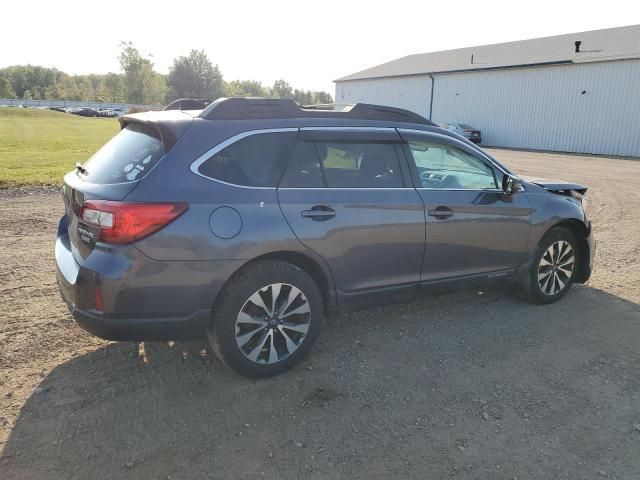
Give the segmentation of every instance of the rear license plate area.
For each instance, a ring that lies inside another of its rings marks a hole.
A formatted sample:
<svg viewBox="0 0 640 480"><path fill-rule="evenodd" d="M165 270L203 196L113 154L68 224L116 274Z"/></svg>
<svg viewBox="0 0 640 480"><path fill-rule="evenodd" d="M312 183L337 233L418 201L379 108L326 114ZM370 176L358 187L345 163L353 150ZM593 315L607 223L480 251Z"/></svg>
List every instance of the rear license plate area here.
<svg viewBox="0 0 640 480"><path fill-rule="evenodd" d="M99 239L100 229L98 228L80 221L78 221L77 228L78 237L82 240L85 244L93 246Z"/></svg>

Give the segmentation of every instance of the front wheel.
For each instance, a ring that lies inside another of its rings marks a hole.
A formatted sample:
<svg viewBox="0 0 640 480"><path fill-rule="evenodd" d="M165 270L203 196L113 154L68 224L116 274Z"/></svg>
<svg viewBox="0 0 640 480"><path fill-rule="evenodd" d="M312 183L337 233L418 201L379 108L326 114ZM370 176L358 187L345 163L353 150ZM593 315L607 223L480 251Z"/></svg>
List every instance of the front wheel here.
<svg viewBox="0 0 640 480"><path fill-rule="evenodd" d="M209 341L214 351L225 364L240 374L252 377L266 377L278 374L292 367L303 359L309 351L317 335L323 319L322 297L316 284L306 272L294 265L281 261L261 261L247 267L229 282L217 303L208 334Z"/></svg>
<svg viewBox="0 0 640 480"><path fill-rule="evenodd" d="M540 242L534 253L526 281L522 287L522 292L526 299L534 303L546 304L556 302L565 295L574 282L579 258L579 252L575 235L569 230L563 227L556 227L549 231Z"/></svg>

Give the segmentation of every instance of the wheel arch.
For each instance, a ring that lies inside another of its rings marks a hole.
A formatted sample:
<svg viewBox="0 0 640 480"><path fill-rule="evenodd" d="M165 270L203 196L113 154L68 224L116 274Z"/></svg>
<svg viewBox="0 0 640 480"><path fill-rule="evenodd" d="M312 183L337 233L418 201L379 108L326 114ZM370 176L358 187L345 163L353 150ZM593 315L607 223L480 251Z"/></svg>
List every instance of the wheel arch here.
<svg viewBox="0 0 640 480"><path fill-rule="evenodd" d="M225 282L220 291L221 293L236 275L258 262L268 260L277 260L286 262L294 265L306 272L314 281L320 290L322 297L325 316L328 316L336 307L336 297L333 278L328 268L322 266L319 261L304 253L293 251L274 251L256 257L248 261L238 268ZM212 307L213 312L221 296L219 292Z"/></svg>
<svg viewBox="0 0 640 480"><path fill-rule="evenodd" d="M580 252L579 253L580 262L578 264L578 268L574 282L577 283L585 283L588 279L590 275L589 267L590 249L587 239L591 229L581 220L573 218L568 218L555 223L548 228L540 238L541 241L549 232L555 228L562 227L567 229L573 233L577 240Z"/></svg>

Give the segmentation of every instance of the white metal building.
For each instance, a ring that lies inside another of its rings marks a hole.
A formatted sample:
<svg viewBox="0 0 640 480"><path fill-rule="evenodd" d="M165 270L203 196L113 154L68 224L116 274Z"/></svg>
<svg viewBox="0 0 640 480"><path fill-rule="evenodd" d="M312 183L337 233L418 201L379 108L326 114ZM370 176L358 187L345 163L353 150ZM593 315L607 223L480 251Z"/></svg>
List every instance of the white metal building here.
<svg viewBox="0 0 640 480"><path fill-rule="evenodd" d="M336 80L336 103L366 102L401 107L414 111L438 123L466 123L482 130L483 145L545 150L640 157L640 25L637 25L491 45L407 56Z"/></svg>

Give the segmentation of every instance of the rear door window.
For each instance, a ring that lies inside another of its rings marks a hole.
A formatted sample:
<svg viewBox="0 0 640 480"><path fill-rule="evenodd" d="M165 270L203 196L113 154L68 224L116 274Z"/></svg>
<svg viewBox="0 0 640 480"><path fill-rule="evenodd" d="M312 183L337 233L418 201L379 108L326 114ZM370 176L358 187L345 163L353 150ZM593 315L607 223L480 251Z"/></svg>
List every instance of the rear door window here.
<svg viewBox="0 0 640 480"><path fill-rule="evenodd" d="M199 166L198 172L207 177L236 185L254 187L275 187L280 179L294 143L296 132L270 132L266 133L257 133L241 139L235 142L213 155Z"/></svg>
<svg viewBox="0 0 640 480"><path fill-rule="evenodd" d="M145 125L134 123L130 123L100 149L83 166L86 172L80 177L85 181L97 184L112 184L138 181L146 175L157 163L165 153L162 141L154 129Z"/></svg>
<svg viewBox="0 0 640 480"><path fill-rule="evenodd" d="M403 183L396 148L392 143L316 143L325 174L327 186L331 188L394 188L403 187Z"/></svg>
<svg viewBox="0 0 640 480"><path fill-rule="evenodd" d="M281 187L298 188L324 188L324 178L315 143L306 141L297 141L292 154L285 173L280 184Z"/></svg>
<svg viewBox="0 0 640 480"><path fill-rule="evenodd" d="M400 168L397 145L389 142L334 141L330 140L324 141L301 140L297 143L281 184L282 187L297 188L398 188L403 187L403 180Z"/></svg>

